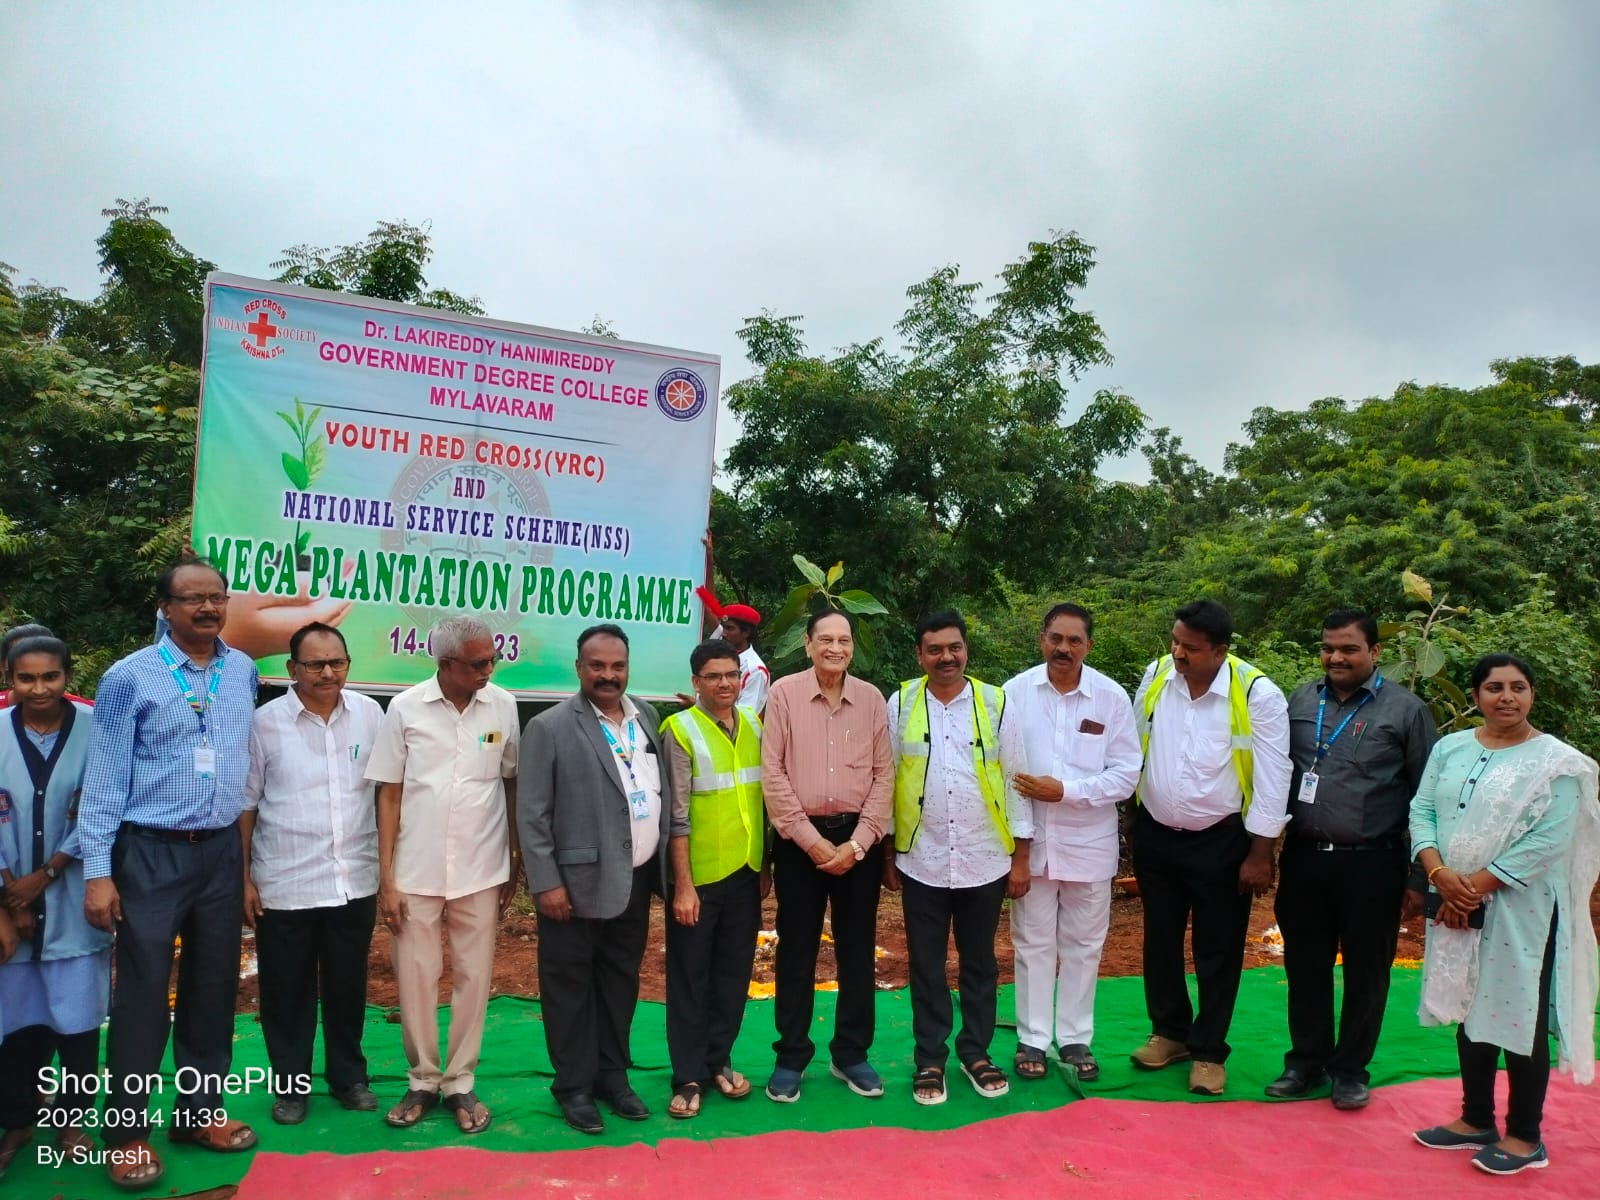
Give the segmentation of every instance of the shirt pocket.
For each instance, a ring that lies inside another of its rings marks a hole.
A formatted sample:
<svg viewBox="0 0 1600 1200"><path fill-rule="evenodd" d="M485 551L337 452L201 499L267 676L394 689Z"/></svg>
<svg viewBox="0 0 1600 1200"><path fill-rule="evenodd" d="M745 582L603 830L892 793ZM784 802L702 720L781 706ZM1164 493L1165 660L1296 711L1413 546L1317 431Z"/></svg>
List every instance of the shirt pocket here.
<svg viewBox="0 0 1600 1200"><path fill-rule="evenodd" d="M1069 735L1065 762L1083 775L1097 775L1104 770L1106 753L1106 735L1094 734L1076 731Z"/></svg>
<svg viewBox="0 0 1600 1200"><path fill-rule="evenodd" d="M488 731L478 735L476 742L468 748L468 777L478 780L494 780L501 778L501 769L505 747L505 734L497 731Z"/></svg>

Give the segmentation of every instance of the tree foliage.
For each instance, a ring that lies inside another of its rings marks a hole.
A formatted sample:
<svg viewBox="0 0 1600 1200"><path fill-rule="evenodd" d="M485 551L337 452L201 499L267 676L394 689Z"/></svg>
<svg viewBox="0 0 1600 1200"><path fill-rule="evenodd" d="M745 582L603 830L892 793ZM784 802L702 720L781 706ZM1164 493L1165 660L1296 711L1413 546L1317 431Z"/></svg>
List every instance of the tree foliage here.
<svg viewBox="0 0 1600 1200"><path fill-rule="evenodd" d="M17 285L13 268L0 263L0 435L8 449L8 469L0 475L0 620L42 620L66 638L78 657L79 687L89 688L108 663L150 635L152 581L189 543L205 275L216 266L183 247L162 220L168 210L144 200L118 200L97 243L105 283L97 297L84 302L38 282ZM364 241L325 252L286 250L286 261L308 269L316 254L324 255L327 274L304 280L316 286L356 287L376 296L476 313L477 301L428 287L422 273L431 253L427 229L404 222L381 222Z"/></svg>
<svg viewBox="0 0 1600 1200"><path fill-rule="evenodd" d="M905 621L956 595L997 599L1004 579L1026 587L1051 579L1061 562L1092 560L1100 518L1118 503L1118 491L1097 478L1100 463L1135 446L1143 415L1129 397L1102 390L1067 421L1066 380L1110 359L1099 324L1075 302L1093 264L1093 250L1074 234L1058 234L1004 269L993 298L948 266L908 289L909 306L896 327L898 350L875 338L826 357L807 353L799 317L765 314L748 320L739 333L758 374L727 389L725 399L744 427L723 464L731 485L714 499L712 518L720 567L737 593L770 604L787 594L787 564L795 554L849 562L867 588Z"/></svg>

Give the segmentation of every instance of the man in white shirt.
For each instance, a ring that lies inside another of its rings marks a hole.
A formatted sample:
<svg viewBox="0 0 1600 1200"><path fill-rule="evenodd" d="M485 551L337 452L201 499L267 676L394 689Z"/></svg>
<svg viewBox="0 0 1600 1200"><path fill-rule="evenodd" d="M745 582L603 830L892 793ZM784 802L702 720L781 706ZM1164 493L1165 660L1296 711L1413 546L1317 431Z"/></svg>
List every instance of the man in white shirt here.
<svg viewBox="0 0 1600 1200"><path fill-rule="evenodd" d="M629 653L626 631L611 623L587 628L578 636L578 694L534 716L524 731L526 766L520 781L519 819L529 887L538 912L538 961L544 1035L555 1074L551 1088L570 1127L592 1135L605 1131L597 1100L624 1120L645 1120L650 1111L629 1083L631 1024L637 1004L640 965L648 938L651 893L662 894L674 797L653 707L628 695Z"/></svg>
<svg viewBox="0 0 1600 1200"><path fill-rule="evenodd" d="M719 636L738 651L741 674L741 688L738 705L752 709L759 716L764 712L770 687L770 672L753 645L754 634L762 619L757 609L743 604L730 604L723 611Z"/></svg>
<svg viewBox="0 0 1600 1200"><path fill-rule="evenodd" d="M962 1023L956 1042L957 1059L975 1092L987 1099L1008 1093L1010 1081L989 1055L996 1021L998 970L993 943L1004 898L1018 899L1028 888L1028 856L1033 827L1030 807L1007 782L1025 762L1018 729L1001 690L967 676L966 624L958 612L946 611L923 617L916 626L917 656L925 676L902 684L888 702L888 722L896 754L893 838L885 841L884 882L889 891L902 891L915 1042L913 1096L920 1105L941 1104L946 1098L945 1073L953 1014L946 974L947 946L954 933Z"/></svg>
<svg viewBox="0 0 1600 1200"><path fill-rule="evenodd" d="M414 1126L442 1098L464 1134L487 1130L492 1116L473 1091L491 982L496 927L516 889L518 861L515 806L519 738L515 698L489 681L498 658L491 630L480 620L462 616L441 621L430 634L437 674L393 698L385 715L365 777L378 785L379 915L391 932L404 1047L409 1066L408 1091L385 1118L394 1127ZM446 1059L441 1067L437 1015L443 927L450 938L453 989Z"/></svg>
<svg viewBox="0 0 1600 1200"><path fill-rule="evenodd" d="M1030 857L1030 887L1011 909L1018 1043L1016 1067L1020 1079L1039 1079L1046 1074L1046 1053L1054 1041L1061 1061L1074 1067L1081 1081L1098 1079L1099 1067L1093 1055L1094 1003L1099 964L1110 917L1111 884L1119 861L1118 804L1131 796L1137 784L1142 758L1132 705L1121 685L1084 663L1092 647L1093 617L1084 607L1064 602L1046 612L1040 639L1043 662L1005 683L1008 719L1016 723L1026 749L1026 772L1015 779L1017 791L1032 802L1034 835Z"/></svg>
<svg viewBox="0 0 1600 1200"><path fill-rule="evenodd" d="M347 1110L376 1111L361 1044L366 1012L367 962L375 920L378 883L378 840L372 786L363 778L384 713L375 700L344 688L351 662L343 636L335 627L311 622L291 636L288 660L291 690L254 712L240 829L243 847L245 920L256 932L262 1030L271 1066L272 1118L280 1124L298 1124L306 1118L320 996L326 1079L331 1093Z"/></svg>
<svg viewBox="0 0 1600 1200"><path fill-rule="evenodd" d="M1288 706L1282 691L1254 667L1230 654L1231 616L1222 605L1202 599L1177 609L1170 655L1149 665L1133 703L1145 746L1145 763L1131 843L1144 914L1144 980L1152 1036L1132 1057L1136 1066L1151 1070L1191 1059L1189 1090L1201 1095L1221 1095L1226 1083L1227 1034L1238 992L1252 899L1272 885L1274 845L1285 824L1290 771ZM1184 935L1190 916L1199 1012L1191 1005L1185 978Z"/></svg>

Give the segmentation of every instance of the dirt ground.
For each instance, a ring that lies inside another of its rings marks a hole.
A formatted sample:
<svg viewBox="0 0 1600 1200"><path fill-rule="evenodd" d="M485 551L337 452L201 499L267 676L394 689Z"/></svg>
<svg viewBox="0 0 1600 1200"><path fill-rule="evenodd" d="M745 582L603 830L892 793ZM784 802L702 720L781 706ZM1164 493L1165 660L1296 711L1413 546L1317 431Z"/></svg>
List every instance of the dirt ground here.
<svg viewBox="0 0 1600 1200"><path fill-rule="evenodd" d="M501 925L494 966L494 993L537 996L537 920L531 913L519 912L526 899L522 897ZM1141 974L1142 938L1140 900L1119 890L1113 896L1111 923L1101 963L1101 977ZM879 949L877 977L880 988L904 987L909 979L905 935L899 895L885 891L880 906L877 942ZM1253 968L1281 961L1281 942L1275 938L1271 893L1254 902L1244 966ZM375 931L369 963L369 1002L383 1007L397 1004L389 932L381 926ZM652 931L641 970L641 997L651 1000L664 1001L664 909L660 900L653 901ZM997 933L996 948L1003 983L1013 981L1013 953L1008 920L1003 916ZM1423 923L1419 918L1402 929L1396 958L1401 960L1421 958ZM239 1010L254 1011L258 1005L257 986L247 946L247 961L240 987ZM772 986L772 949L769 942L759 949L752 984L756 991ZM831 943L824 942L816 971L819 981L835 977ZM775 901L769 898L763 906L763 930L774 929ZM448 969L441 983L440 1003L449 1003ZM949 970L951 987L955 986L956 965L952 954ZM1600 896L1597 892L1595 918L1600 925Z"/></svg>

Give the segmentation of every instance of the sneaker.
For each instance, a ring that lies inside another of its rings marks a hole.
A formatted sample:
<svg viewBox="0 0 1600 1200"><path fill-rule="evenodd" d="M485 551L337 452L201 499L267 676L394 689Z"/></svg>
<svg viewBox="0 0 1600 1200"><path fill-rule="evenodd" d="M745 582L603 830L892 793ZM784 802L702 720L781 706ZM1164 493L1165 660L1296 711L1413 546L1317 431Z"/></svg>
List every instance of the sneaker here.
<svg viewBox="0 0 1600 1200"><path fill-rule="evenodd" d="M765 1093L770 1100L781 1103L795 1103L800 1097L803 1072L788 1068L776 1067L773 1071L766 1086Z"/></svg>
<svg viewBox="0 0 1600 1200"><path fill-rule="evenodd" d="M831 1064L830 1071L834 1077L843 1081L851 1091L860 1096L871 1098L881 1097L884 1092L882 1079L868 1062L864 1061L847 1067Z"/></svg>
<svg viewBox="0 0 1600 1200"><path fill-rule="evenodd" d="M1195 1061L1191 1065L1189 1080L1189 1091L1193 1094L1215 1096L1223 1094L1226 1084L1226 1070L1222 1063Z"/></svg>
<svg viewBox="0 0 1600 1200"><path fill-rule="evenodd" d="M1144 1045L1138 1050L1132 1053L1131 1058L1134 1065L1147 1070L1159 1069L1180 1061L1190 1060L1191 1055L1186 1045L1174 1039L1152 1034Z"/></svg>
<svg viewBox="0 0 1600 1200"><path fill-rule="evenodd" d="M1544 1144L1540 1143L1530 1155L1522 1156L1492 1145L1481 1149L1472 1159L1473 1166L1488 1173L1496 1175L1512 1175L1527 1169L1542 1169L1550 1165Z"/></svg>
<svg viewBox="0 0 1600 1200"><path fill-rule="evenodd" d="M1415 1141L1428 1148L1447 1150L1471 1149L1478 1150L1486 1146L1491 1146L1499 1140L1499 1132L1493 1128L1479 1132L1458 1133L1442 1125L1417 1131L1413 1134Z"/></svg>

